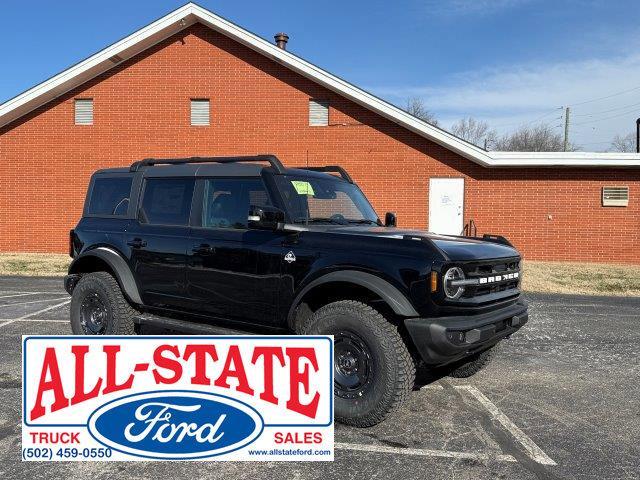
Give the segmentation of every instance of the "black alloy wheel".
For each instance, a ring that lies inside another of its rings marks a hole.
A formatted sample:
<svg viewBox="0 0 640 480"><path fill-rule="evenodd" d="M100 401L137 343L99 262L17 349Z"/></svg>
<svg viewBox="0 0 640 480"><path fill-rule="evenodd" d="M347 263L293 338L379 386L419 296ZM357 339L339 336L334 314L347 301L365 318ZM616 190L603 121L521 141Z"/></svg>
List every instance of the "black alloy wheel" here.
<svg viewBox="0 0 640 480"><path fill-rule="evenodd" d="M347 331L341 331L334 336L334 393L341 398L350 399L361 397L366 391L371 384L373 365L373 361L370 349L364 341L357 334Z"/></svg>
<svg viewBox="0 0 640 480"><path fill-rule="evenodd" d="M90 335L99 335L104 334L107 325L108 311L105 304L97 292L90 292L83 300L80 307L80 323L85 334Z"/></svg>

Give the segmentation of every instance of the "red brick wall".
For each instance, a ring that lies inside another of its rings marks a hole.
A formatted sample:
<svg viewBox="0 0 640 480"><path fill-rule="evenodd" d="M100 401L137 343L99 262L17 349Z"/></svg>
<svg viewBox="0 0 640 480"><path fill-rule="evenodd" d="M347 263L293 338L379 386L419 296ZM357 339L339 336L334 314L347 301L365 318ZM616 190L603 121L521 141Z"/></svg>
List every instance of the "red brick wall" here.
<svg viewBox="0 0 640 480"><path fill-rule="evenodd" d="M385 211L397 211L400 226L427 228L429 178L433 176L465 177L465 221L473 217L480 233L491 232L509 236L527 258L640 263L639 220L640 170L506 169L485 169L339 96L248 49L198 24L14 123L0 130L0 251L65 252L68 232L79 219L88 178L96 168L127 165L143 157L275 153L289 166L339 164L346 167L372 201L381 217ZM630 185L629 208L604 208L600 205L601 189L603 185ZM331 103L329 127L308 127L308 98L328 99ZM211 125L207 128L189 126L190 98L211 98ZM94 126L74 126L73 100L77 97L94 97Z"/></svg>

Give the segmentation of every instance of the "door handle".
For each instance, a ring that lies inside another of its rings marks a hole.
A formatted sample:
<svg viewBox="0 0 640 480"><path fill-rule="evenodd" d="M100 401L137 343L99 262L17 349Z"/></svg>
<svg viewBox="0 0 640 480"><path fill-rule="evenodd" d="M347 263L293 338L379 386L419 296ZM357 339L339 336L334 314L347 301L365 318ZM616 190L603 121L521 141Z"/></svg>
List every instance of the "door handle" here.
<svg viewBox="0 0 640 480"><path fill-rule="evenodd" d="M133 248L139 248L146 247L148 243L144 240L139 238L135 238L127 242L127 245L132 247Z"/></svg>
<svg viewBox="0 0 640 480"><path fill-rule="evenodd" d="M215 253L215 248L208 244L199 244L193 246L192 251L193 253L202 254L211 254Z"/></svg>

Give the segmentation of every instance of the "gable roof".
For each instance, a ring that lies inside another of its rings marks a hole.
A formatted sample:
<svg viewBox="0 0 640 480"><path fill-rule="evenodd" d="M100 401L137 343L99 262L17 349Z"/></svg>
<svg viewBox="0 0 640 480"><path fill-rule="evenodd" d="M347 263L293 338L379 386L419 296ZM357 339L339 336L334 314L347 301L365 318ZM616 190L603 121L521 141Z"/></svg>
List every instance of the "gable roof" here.
<svg viewBox="0 0 640 480"><path fill-rule="evenodd" d="M88 58L0 105L0 127L4 126L119 64L167 38L192 25L199 22L283 65L288 68L419 135L424 137L484 167L640 167L640 154L628 153L564 152L500 152L486 151L422 120L320 68L194 3L188 3Z"/></svg>

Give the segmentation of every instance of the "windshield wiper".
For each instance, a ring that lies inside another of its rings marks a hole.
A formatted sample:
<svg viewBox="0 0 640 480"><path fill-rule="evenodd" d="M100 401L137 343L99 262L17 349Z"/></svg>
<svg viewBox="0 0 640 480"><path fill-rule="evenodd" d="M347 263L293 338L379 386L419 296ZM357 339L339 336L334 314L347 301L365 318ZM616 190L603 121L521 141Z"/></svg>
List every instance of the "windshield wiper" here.
<svg viewBox="0 0 640 480"><path fill-rule="evenodd" d="M381 226L379 222L374 220L368 219L360 219L356 220L348 220L348 223L353 224L367 224L372 225Z"/></svg>
<svg viewBox="0 0 640 480"><path fill-rule="evenodd" d="M299 218L294 221L294 223L325 223L342 225L346 225L346 222L337 220L335 219L320 217L313 217L311 218Z"/></svg>

